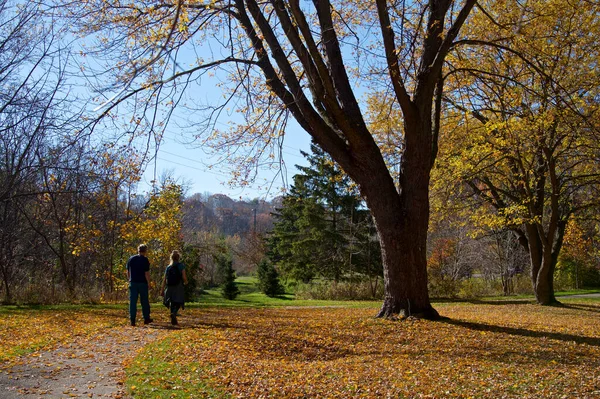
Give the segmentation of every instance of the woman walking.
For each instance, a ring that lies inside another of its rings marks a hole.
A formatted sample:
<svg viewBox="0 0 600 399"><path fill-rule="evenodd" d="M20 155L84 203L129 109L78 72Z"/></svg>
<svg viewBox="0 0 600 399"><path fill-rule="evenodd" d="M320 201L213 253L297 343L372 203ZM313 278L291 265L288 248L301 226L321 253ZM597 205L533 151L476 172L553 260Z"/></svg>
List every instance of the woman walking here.
<svg viewBox="0 0 600 399"><path fill-rule="evenodd" d="M177 325L177 314L180 308L184 308L184 303L185 291L184 287L188 282L184 264L179 261L181 257L179 251L173 251L170 256L171 262L167 267L164 274L163 283L161 289L164 293L164 303L170 310L171 325Z"/></svg>

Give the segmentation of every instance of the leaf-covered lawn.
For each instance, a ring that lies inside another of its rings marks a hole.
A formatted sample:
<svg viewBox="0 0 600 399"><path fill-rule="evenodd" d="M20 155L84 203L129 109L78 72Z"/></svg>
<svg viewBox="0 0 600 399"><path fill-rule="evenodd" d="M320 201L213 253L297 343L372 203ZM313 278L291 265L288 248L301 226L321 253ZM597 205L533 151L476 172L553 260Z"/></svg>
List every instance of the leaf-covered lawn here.
<svg viewBox="0 0 600 399"><path fill-rule="evenodd" d="M88 336L96 333L105 328L109 328L125 322L126 313L122 309L106 307L89 308L78 306L64 306L53 309L40 309L8 307L1 308L0 317L0 362L8 360L17 355L29 352L61 342L67 342L79 336Z"/></svg>
<svg viewBox="0 0 600 399"><path fill-rule="evenodd" d="M452 398L600 398L600 303L569 304L566 308L553 308L527 304L438 304L437 309L449 320L438 322L415 320L396 322L374 319L375 309L305 308L283 309L231 309L213 308L188 310L182 321L183 329L173 332L166 341L149 346L130 366L128 384L137 398L186 398L209 397L272 398L346 397L359 398Z"/></svg>
<svg viewBox="0 0 600 399"><path fill-rule="evenodd" d="M192 308L183 312L180 329L170 329L165 309L154 304L153 313L156 322L149 326L135 326L135 333L162 331L166 337L145 347L138 356L125 362L128 390L137 398L312 398L316 397L383 398L469 398L600 398L600 305L598 301L569 300L569 305L561 308L542 307L526 303L466 304L437 304L436 308L448 319L436 322L419 320L393 321L374 319L377 308ZM0 360L4 361L37 348L90 337L114 327L128 330L126 304L115 307L68 307L42 310L0 308Z"/></svg>

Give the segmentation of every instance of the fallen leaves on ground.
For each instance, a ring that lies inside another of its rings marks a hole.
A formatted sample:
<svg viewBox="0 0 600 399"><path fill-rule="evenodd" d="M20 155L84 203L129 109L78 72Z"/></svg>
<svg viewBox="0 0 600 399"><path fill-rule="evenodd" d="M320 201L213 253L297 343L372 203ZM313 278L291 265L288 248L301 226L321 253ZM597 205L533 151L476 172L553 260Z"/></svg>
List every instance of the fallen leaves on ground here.
<svg viewBox="0 0 600 399"><path fill-rule="evenodd" d="M124 309L116 311L100 307L93 308L63 309L51 312L29 309L21 309L2 321L8 320L8 323L0 323L11 342L17 342L19 337L20 351L27 352L20 356L4 352L9 361L0 363L0 398L16 398L26 394L38 397L102 397L121 398L125 397L125 366L147 345L155 340L159 340L170 332L162 326L151 326L130 327ZM44 345L41 350L32 350ZM4 314L6 309L0 309Z"/></svg>
<svg viewBox="0 0 600 399"><path fill-rule="evenodd" d="M600 305L592 304L555 308L526 304L443 304L436 307L447 320L434 322L421 320L393 321L374 319L375 309L213 309L195 309L186 311L181 330L174 332L162 343L147 348L131 367L129 384L135 384L140 397L149 398L156 397L194 398L200 391L203 397L268 398L342 398L596 398L600 398L600 327L598 323Z"/></svg>
<svg viewBox="0 0 600 399"><path fill-rule="evenodd" d="M13 358L17 355L52 345L59 342L68 342L82 336L87 336L94 334L103 329L126 323L127 317L122 309L117 309L97 307L98 308L63 309L47 310L26 309L5 310L1 315L0 330L0 362Z"/></svg>
<svg viewBox="0 0 600 399"><path fill-rule="evenodd" d="M95 334L117 326L141 334L161 331L159 340L148 345L135 357L126 361L129 393L138 398L341 398L600 398L600 303L572 303L564 307L543 307L525 303L505 304L437 304L437 308L446 320L433 322L421 320L391 321L372 318L377 309L316 308L262 309L236 308L205 308L187 309L181 319L181 328L170 329L165 310L157 310L154 324L147 327L127 327L126 307L3 311L0 327L0 360L12 359L18 353L53 344L92 339Z"/></svg>

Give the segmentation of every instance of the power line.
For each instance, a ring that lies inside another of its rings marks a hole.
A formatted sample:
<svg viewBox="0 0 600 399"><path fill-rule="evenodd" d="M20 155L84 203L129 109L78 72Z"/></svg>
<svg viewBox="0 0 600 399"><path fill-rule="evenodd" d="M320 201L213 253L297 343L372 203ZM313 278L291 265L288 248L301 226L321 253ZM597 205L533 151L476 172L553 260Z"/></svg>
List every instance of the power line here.
<svg viewBox="0 0 600 399"><path fill-rule="evenodd" d="M181 156L182 155L172 153L161 149L158 151L168 155L175 156L188 161L200 164L205 166L205 164L201 161L187 157ZM292 156L304 159L304 158L298 155L296 155L283 151L283 153Z"/></svg>
<svg viewBox="0 0 600 399"><path fill-rule="evenodd" d="M176 165L185 167L205 173L224 177L229 177L228 175L221 173L207 170L188 165L174 161L159 157L156 158L156 159Z"/></svg>

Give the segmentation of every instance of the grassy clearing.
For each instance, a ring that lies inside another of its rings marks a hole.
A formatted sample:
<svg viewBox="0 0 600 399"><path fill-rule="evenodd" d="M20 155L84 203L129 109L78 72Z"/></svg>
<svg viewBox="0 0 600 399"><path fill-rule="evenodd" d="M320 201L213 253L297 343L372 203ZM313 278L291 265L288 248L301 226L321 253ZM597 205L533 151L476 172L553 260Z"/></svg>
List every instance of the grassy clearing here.
<svg viewBox="0 0 600 399"><path fill-rule="evenodd" d="M373 319L374 309L344 308L197 308L186 311L181 329L173 332L160 348L148 347L128 370L130 387L135 385L134 394L143 385L156 389L135 397L146 398L189 398L192 391L198 386L205 398L299 398L303 397L402 398L424 397L431 398L467 397L486 398L587 398L600 397L600 327L597 323L600 303L592 304L569 300L564 308L543 307L526 303L510 304L502 303L492 304L446 303L436 305L446 320L437 322L414 320L395 322ZM160 368L156 362L178 370L179 379L166 390L162 375L154 377L153 369Z"/></svg>
<svg viewBox="0 0 600 399"><path fill-rule="evenodd" d="M318 307L367 307L380 306L382 301L344 301L322 300L296 300L293 294L289 293L275 298L271 298L261 293L257 287L257 278L249 276L245 276L237 278L236 282L241 293L235 300L228 300L222 297L220 289L216 288L205 290L200 297L198 301L185 305L192 308L199 307L286 307L290 306L297 307L313 306Z"/></svg>
<svg viewBox="0 0 600 399"><path fill-rule="evenodd" d="M6 361L16 356L72 339L78 336L95 334L105 328L127 325L127 303L117 303L115 304L91 305L72 304L54 305L0 306L0 361ZM205 291L200 297L199 302L187 304L187 308L193 311L211 308L219 309L236 308L345 308L368 309L367 313L373 315L381 304L381 301L343 301L295 300L291 293L277 298L270 298L257 291L255 277L242 277L237 280L242 293L236 300L230 301L223 298L218 288ZM435 307L442 308L449 306L467 306L471 303L480 304L490 303L499 304L524 303L533 302L533 296L486 298L478 300L444 303L437 303ZM564 295L599 293L599 290L579 290L557 293L557 297L568 306L574 299L565 298ZM577 303L592 306L600 302L600 298L576 298ZM153 314L166 313L161 303L152 304ZM168 319L163 314L162 319Z"/></svg>
<svg viewBox="0 0 600 399"><path fill-rule="evenodd" d="M380 302L299 301L261 296L248 284L237 301L225 301L216 289L202 297L200 303L190 305L181 316L181 328L167 330L167 338L147 346L126 365L128 390L135 398L298 398L302 397L399 398L468 398L593 398L600 397L600 298L561 298L564 307L541 307L527 301L504 298L495 301L447 302L434 304L446 320L435 322L416 320L397 322L373 319ZM127 327L127 308L125 304L104 306L0 307L0 361L10 359L21 353L98 333L107 328ZM167 309L154 303L152 312L156 322L148 328L168 328Z"/></svg>

